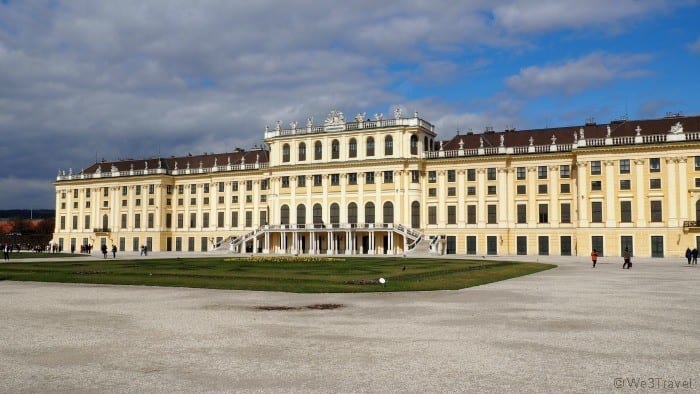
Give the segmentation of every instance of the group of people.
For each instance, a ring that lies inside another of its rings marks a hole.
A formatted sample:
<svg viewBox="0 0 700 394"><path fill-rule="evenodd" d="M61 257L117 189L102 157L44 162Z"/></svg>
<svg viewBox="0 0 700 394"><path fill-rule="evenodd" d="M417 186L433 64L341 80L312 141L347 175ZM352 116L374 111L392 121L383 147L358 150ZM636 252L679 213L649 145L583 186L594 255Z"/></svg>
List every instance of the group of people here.
<svg viewBox="0 0 700 394"><path fill-rule="evenodd" d="M631 269L632 265L631 258L631 254L628 247L625 247L625 249L623 253L623 264L622 268L625 269ZM596 249L593 249L591 253L592 267L595 268L597 263L598 253Z"/></svg>
<svg viewBox="0 0 700 394"><path fill-rule="evenodd" d="M698 253L698 249L696 248L692 248L694 249L687 248L685 255L688 264L697 264Z"/></svg>
<svg viewBox="0 0 700 394"><path fill-rule="evenodd" d="M101 249L102 252L105 259L107 258L108 248L106 244L102 244ZM117 248L116 245L113 245L111 249L112 255L113 253L113 258L117 258L116 257Z"/></svg>

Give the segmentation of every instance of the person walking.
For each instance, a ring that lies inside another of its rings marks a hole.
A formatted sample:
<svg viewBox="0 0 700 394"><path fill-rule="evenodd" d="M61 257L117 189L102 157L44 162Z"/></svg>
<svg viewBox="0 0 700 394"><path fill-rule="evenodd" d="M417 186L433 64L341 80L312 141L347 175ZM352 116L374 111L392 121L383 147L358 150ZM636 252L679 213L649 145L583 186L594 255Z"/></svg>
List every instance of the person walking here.
<svg viewBox="0 0 700 394"><path fill-rule="evenodd" d="M116 255L117 249L116 245L113 245L112 248L113 258L117 259L116 258Z"/></svg>
<svg viewBox="0 0 700 394"><path fill-rule="evenodd" d="M107 246L108 245L104 244L101 246L101 250L105 259L106 259L107 253L108 251Z"/></svg>
<svg viewBox="0 0 700 394"><path fill-rule="evenodd" d="M5 244L3 248L3 251L4 261L9 261L10 259L10 245L6 244Z"/></svg>
<svg viewBox="0 0 700 394"><path fill-rule="evenodd" d="M626 247L623 254L623 259L624 261L622 269L630 269L632 265L630 258L630 253L628 248Z"/></svg>
<svg viewBox="0 0 700 394"><path fill-rule="evenodd" d="M692 256L692 252L690 248L687 248L685 254L685 256L687 260L688 264L691 264Z"/></svg>
<svg viewBox="0 0 700 394"><path fill-rule="evenodd" d="M693 248L692 253L691 251L692 256L692 260L693 264L697 264L698 250L697 248Z"/></svg>
<svg viewBox="0 0 700 394"><path fill-rule="evenodd" d="M591 253L592 267L593 268L597 267L596 266L598 255L596 249L593 249Z"/></svg>

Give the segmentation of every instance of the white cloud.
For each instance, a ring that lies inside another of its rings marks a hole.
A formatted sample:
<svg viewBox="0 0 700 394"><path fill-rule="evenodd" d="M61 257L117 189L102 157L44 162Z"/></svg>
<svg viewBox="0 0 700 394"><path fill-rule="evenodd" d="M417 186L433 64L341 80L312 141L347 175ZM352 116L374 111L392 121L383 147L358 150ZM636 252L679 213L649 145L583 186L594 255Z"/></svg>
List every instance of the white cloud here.
<svg viewBox="0 0 700 394"><path fill-rule="evenodd" d="M592 88L601 86L617 79L626 79L640 77L649 72L639 67L651 58L647 55L634 54L624 55L615 55L600 53L593 53L581 58L554 65L540 66L531 66L520 70L519 74L507 78L505 82L508 88L520 95L531 97L550 94L556 94L571 95Z"/></svg>

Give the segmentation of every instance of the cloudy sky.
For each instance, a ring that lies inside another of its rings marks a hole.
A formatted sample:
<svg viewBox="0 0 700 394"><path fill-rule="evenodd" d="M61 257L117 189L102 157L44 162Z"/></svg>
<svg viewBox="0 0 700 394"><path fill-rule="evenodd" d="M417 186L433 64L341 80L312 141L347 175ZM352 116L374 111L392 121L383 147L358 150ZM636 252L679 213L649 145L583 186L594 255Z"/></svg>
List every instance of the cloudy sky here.
<svg viewBox="0 0 700 394"><path fill-rule="evenodd" d="M137 158L227 151L260 144L264 127L280 119L284 125L314 116L317 124L335 107L350 117L359 112L389 114L397 105L436 124L441 138L449 138L458 130L483 130L486 126L526 128L580 124L590 116L603 123L627 114L631 118L660 117L669 111L700 115L700 5L698 1L630 0L445 0L386 2L358 0L343 2L280 1L90 0L0 0L0 208L54 208L53 181L59 168L78 171L99 159Z"/></svg>

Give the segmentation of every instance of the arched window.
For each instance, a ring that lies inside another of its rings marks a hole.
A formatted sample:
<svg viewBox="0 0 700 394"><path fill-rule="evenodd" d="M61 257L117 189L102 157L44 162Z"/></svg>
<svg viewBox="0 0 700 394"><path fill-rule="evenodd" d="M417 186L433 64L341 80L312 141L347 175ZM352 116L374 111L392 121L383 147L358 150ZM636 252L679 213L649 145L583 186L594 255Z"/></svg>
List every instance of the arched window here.
<svg viewBox="0 0 700 394"><path fill-rule="evenodd" d="M394 212L393 205L390 201L388 201L383 204L383 222L384 224L388 224L393 223Z"/></svg>
<svg viewBox="0 0 700 394"><path fill-rule="evenodd" d="M298 151L298 160L301 161L305 161L306 159L306 146L303 142L299 144Z"/></svg>
<svg viewBox="0 0 700 394"><path fill-rule="evenodd" d="M368 201L365 205L365 223L374 223L375 221L375 207L373 203Z"/></svg>
<svg viewBox="0 0 700 394"><path fill-rule="evenodd" d="M391 136L387 136L385 137L384 146L384 154L385 156L389 156L393 155L393 140Z"/></svg>
<svg viewBox="0 0 700 394"><path fill-rule="evenodd" d="M352 158L356 158L357 156L357 142L355 138L351 138L349 142L349 157Z"/></svg>
<svg viewBox="0 0 700 394"><path fill-rule="evenodd" d="M333 203L330 207L330 222L333 227L338 227L338 225L340 221L340 211L339 206L337 203Z"/></svg>
<svg viewBox="0 0 700 394"><path fill-rule="evenodd" d="M333 140L332 143L332 159L339 159L340 148L338 140Z"/></svg>
<svg viewBox="0 0 700 394"><path fill-rule="evenodd" d="M366 141L366 156L370 157L375 155L374 154L375 150L374 139L373 137L368 137Z"/></svg>
<svg viewBox="0 0 700 394"><path fill-rule="evenodd" d="M323 151L322 147L322 143L320 141L316 141L314 145L314 160L322 160L322 151Z"/></svg>
<svg viewBox="0 0 700 394"><path fill-rule="evenodd" d="M102 218L102 225L103 231L107 231L106 229L109 227L108 222L108 216L106 213Z"/></svg>
<svg viewBox="0 0 700 394"><path fill-rule="evenodd" d="M322 208L321 204L316 203L313 207L313 224L315 225L319 225L323 224L322 212Z"/></svg>
<svg viewBox="0 0 700 394"><path fill-rule="evenodd" d="M414 201L411 205L411 227L414 228L419 228L420 226L420 205L418 201Z"/></svg>
<svg viewBox="0 0 700 394"><path fill-rule="evenodd" d="M424 138L424 147L423 145L424 151L428 151L429 149L429 144L427 136L425 137Z"/></svg>
<svg viewBox="0 0 700 394"><path fill-rule="evenodd" d="M290 215L290 211L289 206L285 204L281 206L281 210L280 214L281 222L282 225L289 225Z"/></svg>
<svg viewBox="0 0 700 394"><path fill-rule="evenodd" d="M348 206L348 223L352 225L357 224L358 216L357 218L358 214L357 204L353 202L351 202Z"/></svg>
<svg viewBox="0 0 700 394"><path fill-rule="evenodd" d="M296 223L299 225L305 225L306 223L306 210L305 205L301 204L300 203L297 207L297 218Z"/></svg>
<svg viewBox="0 0 700 394"><path fill-rule="evenodd" d="M289 162L290 160L290 148L289 144L284 144L282 150L282 161L285 162Z"/></svg>
<svg viewBox="0 0 700 394"><path fill-rule="evenodd" d="M411 155L417 155L418 153L418 138L416 135L412 135L410 139L410 151Z"/></svg>

